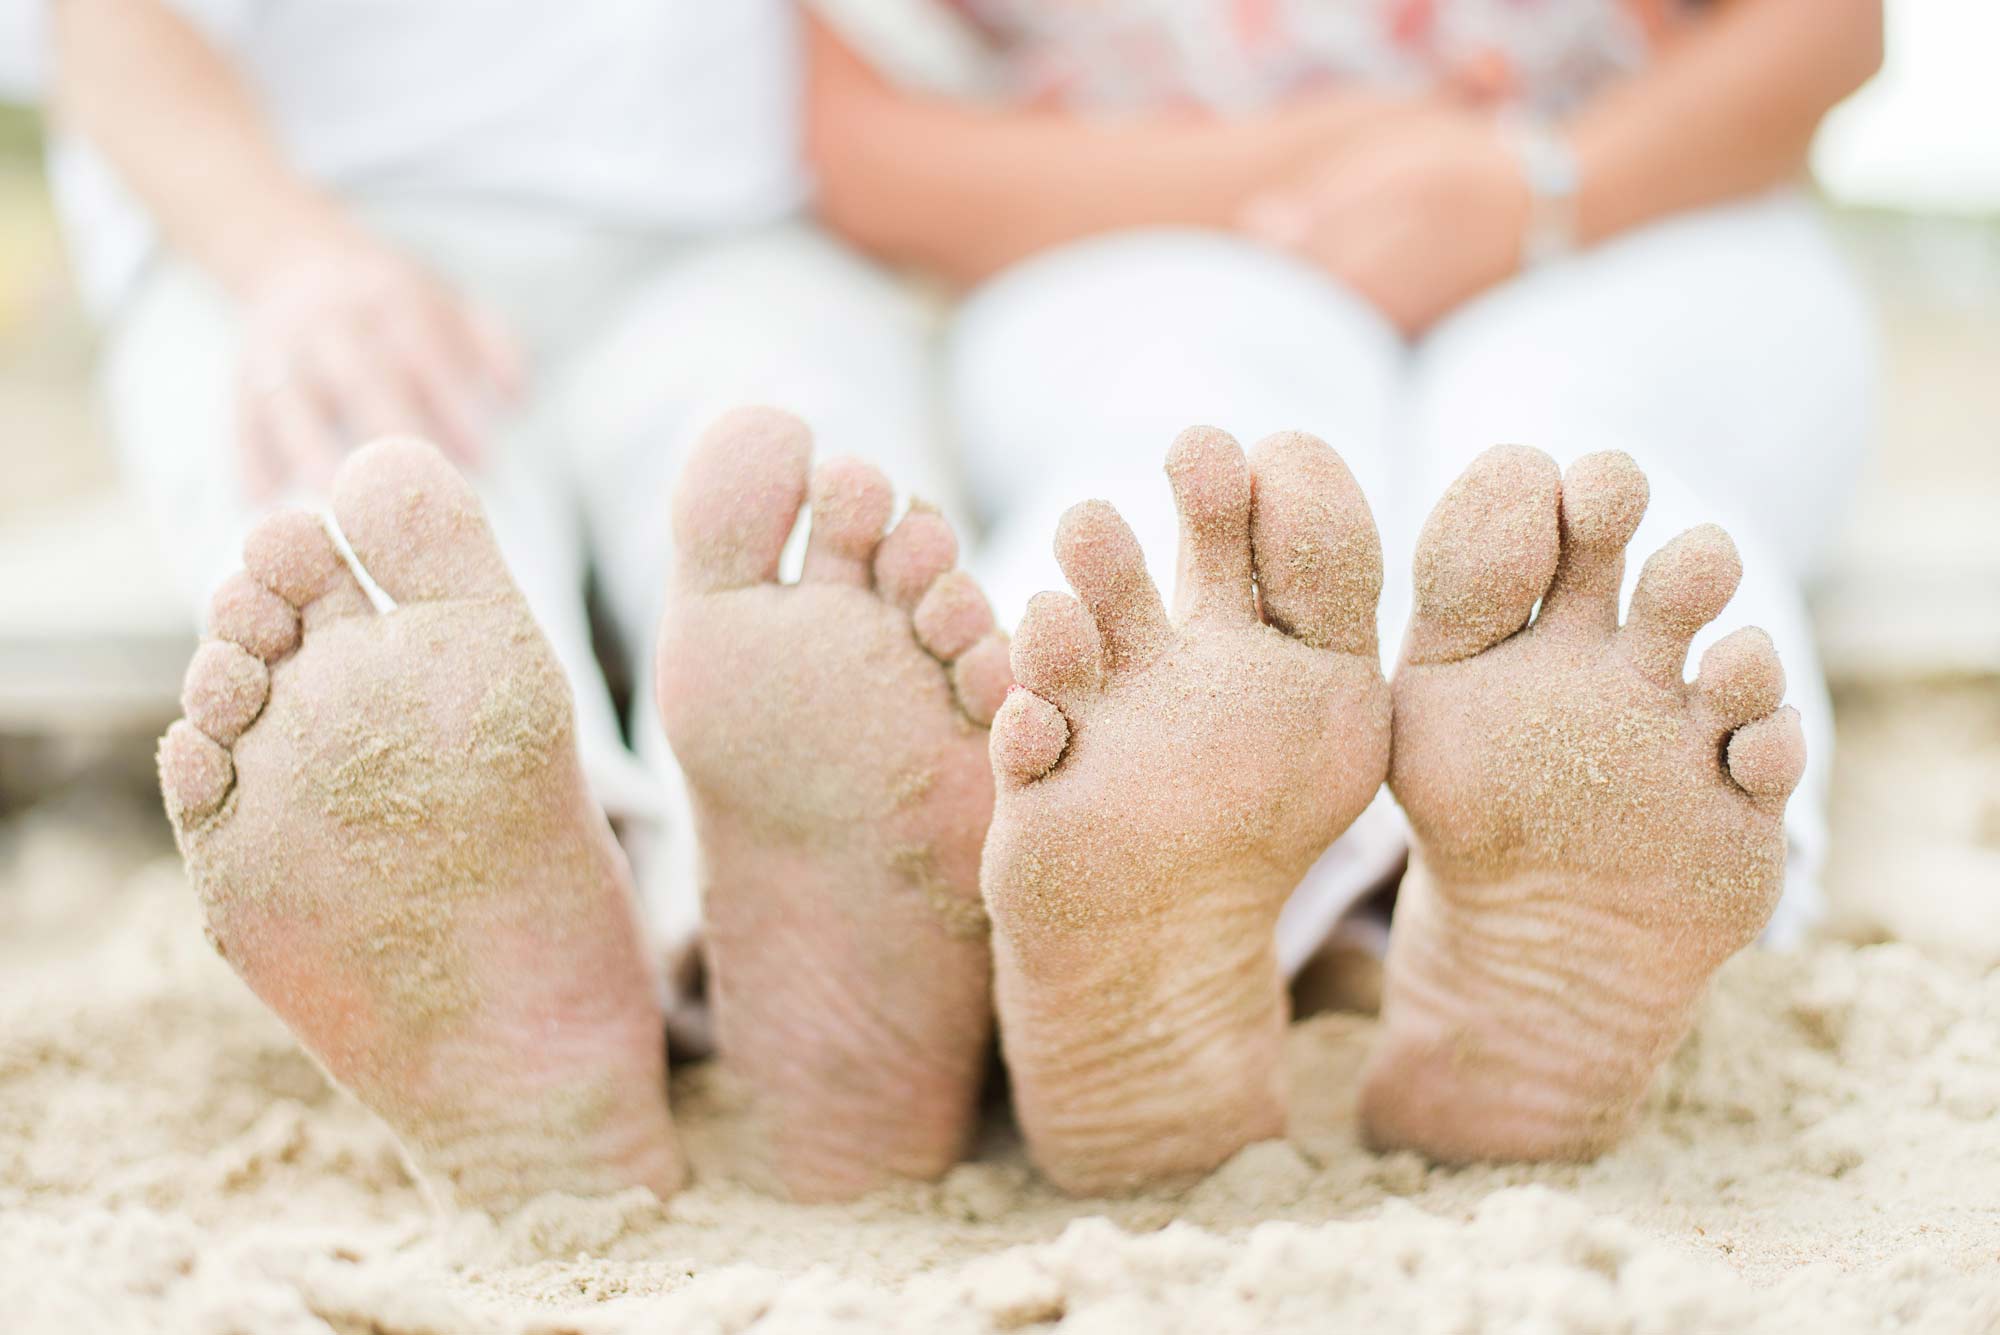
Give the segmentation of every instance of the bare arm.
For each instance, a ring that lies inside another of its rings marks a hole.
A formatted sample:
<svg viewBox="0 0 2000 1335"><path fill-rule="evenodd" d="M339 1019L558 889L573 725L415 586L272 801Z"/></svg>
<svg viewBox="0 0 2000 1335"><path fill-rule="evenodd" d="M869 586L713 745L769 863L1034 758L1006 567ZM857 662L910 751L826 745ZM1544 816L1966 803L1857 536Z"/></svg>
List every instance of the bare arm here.
<svg viewBox="0 0 2000 1335"><path fill-rule="evenodd" d="M237 292L253 285L281 247L346 226L336 205L287 166L238 72L185 19L154 0L57 0L51 17L57 56L56 113L103 152L149 209L172 244Z"/></svg>
<svg viewBox="0 0 2000 1335"><path fill-rule="evenodd" d="M1598 240L1664 215L1725 200L1770 186L1797 171L1824 113L1878 70L1882 57L1882 0L1729 0L1665 51L1650 69L1602 94L1579 113L1568 128L1582 170L1577 220L1582 241Z"/></svg>
<svg viewBox="0 0 2000 1335"><path fill-rule="evenodd" d="M1145 225L1229 226L1250 195L1295 170L1335 137L1400 108L1401 104L1363 95L1315 100L1272 117L1232 122L1172 113L1099 124L1057 112L979 107L893 89L819 20L809 19L808 150L819 179L819 208L829 224L857 245L893 261L916 265L968 283L1043 249L1096 233Z"/></svg>

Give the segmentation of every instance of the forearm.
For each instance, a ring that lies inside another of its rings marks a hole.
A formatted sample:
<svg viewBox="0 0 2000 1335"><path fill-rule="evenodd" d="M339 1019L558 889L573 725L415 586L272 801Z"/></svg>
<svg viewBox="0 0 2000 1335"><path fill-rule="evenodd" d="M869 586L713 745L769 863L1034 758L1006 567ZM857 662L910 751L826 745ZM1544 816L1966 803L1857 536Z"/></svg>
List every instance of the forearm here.
<svg viewBox="0 0 2000 1335"><path fill-rule="evenodd" d="M1247 123L1180 116L1141 117L1100 123L1059 113L973 106L899 91L886 85L834 36L815 24L811 44L807 145L818 178L821 215L850 241L889 260L929 269L955 281L972 282L1042 249L1097 233L1152 224L1229 227L1252 194L1295 166L1330 133L1346 109L1317 105ZM1371 113L1357 101L1351 119Z"/></svg>
<svg viewBox="0 0 2000 1335"><path fill-rule="evenodd" d="M1581 167L1576 230L1581 241L1596 242L1654 218L1755 192L1797 171L1823 114L1867 79L1881 63L1881 0L1733 0L1669 48L1649 71L1612 89L1584 108L1567 127Z"/></svg>
<svg viewBox="0 0 2000 1335"><path fill-rule="evenodd" d="M170 242L229 286L242 291L296 238L343 227L338 206L289 168L243 81L225 59L187 21L154 0L59 0L53 9L58 115L109 158L129 187L145 202Z"/></svg>

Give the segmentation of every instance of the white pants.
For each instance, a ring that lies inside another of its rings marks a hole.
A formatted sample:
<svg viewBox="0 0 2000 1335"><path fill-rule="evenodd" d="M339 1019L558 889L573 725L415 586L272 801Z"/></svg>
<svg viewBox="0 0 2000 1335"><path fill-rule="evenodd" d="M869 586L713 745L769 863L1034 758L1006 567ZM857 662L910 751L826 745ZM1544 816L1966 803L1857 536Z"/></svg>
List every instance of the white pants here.
<svg viewBox="0 0 2000 1335"><path fill-rule="evenodd" d="M1818 914L1832 730L1830 706L1800 588L1838 521L1870 432L1876 364L1871 321L1809 207L1782 194L1673 219L1515 280L1463 308L1410 347L1373 310L1313 269L1241 241L1210 233L1146 232L1088 241L1031 260L991 282L958 313L948 346L947 397L973 501L991 526L980 569L1008 625L1037 590L1063 587L1049 545L1061 509L1085 495L1111 499L1133 525L1163 590L1169 587L1177 530L1161 462L1179 428L1209 422L1250 441L1281 428L1313 431L1337 447L1371 500L1383 537L1387 574L1381 620L1386 667L1409 615L1412 542L1431 503L1475 455L1496 442L1534 443L1564 462L1593 449L1626 449L1648 473L1653 499L1633 546L1641 557L1687 527L1714 519L1731 531L1744 557L1745 580L1723 619L1696 641L1695 652L1735 625L1761 624L1778 646L1808 739L1808 771L1788 810L1788 888L1767 939L1790 942ZM1303 963L1349 906L1395 866L1407 832L1386 793L1308 876L1280 925L1280 954L1290 968Z"/></svg>
<svg viewBox="0 0 2000 1335"><path fill-rule="evenodd" d="M596 793L623 828L655 927L670 944L690 939L697 916L685 798L654 713L650 656L669 560L668 493L687 444L716 415L744 401L785 406L813 424L822 454L851 453L873 461L901 486L954 512L959 508L932 414L935 315L904 286L801 223L718 239L666 238L581 226L535 209L376 203L360 208L376 228L504 318L529 351L531 395L490 445L489 463L474 476L501 549L575 688L580 752ZM110 422L126 473L146 500L180 584L197 607L240 559L241 537L256 517L241 490L233 445L236 321L225 296L191 267L167 260L148 274L109 330L103 380ZM633 717L620 722L594 649L584 598L587 571L593 575L633 689Z"/></svg>

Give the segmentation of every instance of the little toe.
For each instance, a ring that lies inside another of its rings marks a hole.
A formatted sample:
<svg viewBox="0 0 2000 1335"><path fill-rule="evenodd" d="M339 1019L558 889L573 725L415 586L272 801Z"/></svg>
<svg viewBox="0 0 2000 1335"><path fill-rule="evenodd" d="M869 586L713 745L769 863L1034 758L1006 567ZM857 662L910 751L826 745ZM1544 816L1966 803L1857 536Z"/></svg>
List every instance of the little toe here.
<svg viewBox="0 0 2000 1335"><path fill-rule="evenodd" d="M1696 691L1706 713L1723 732L1772 714L1783 701L1785 676L1774 643L1761 628L1744 627L1719 640L1703 653L1697 674Z"/></svg>
<svg viewBox="0 0 2000 1335"><path fill-rule="evenodd" d="M988 727L1014 683L1010 663L1010 648L1006 637L995 628L984 636L951 663L951 678L960 706L975 724Z"/></svg>
<svg viewBox="0 0 2000 1335"><path fill-rule="evenodd" d="M380 588L398 603L495 597L511 593L514 587L472 487L435 447L414 438L400 437L376 441L351 454L342 464L333 483L332 511L361 565Z"/></svg>
<svg viewBox="0 0 2000 1335"><path fill-rule="evenodd" d="M939 577L921 599L912 615L912 625L918 640L929 653L944 662L951 662L966 652L983 637L994 630L994 618L987 600L972 577L967 572L952 570Z"/></svg>
<svg viewBox="0 0 2000 1335"><path fill-rule="evenodd" d="M1403 655L1412 664L1444 663L1470 657L1519 632L1549 585L1557 567L1559 472L1551 457L1526 446L1498 446L1485 452L1449 487L1428 518L1419 537L1414 559L1415 607Z"/></svg>
<svg viewBox="0 0 2000 1335"><path fill-rule="evenodd" d="M196 649L185 675L181 698L184 718L203 734L225 747L233 745L260 713L268 696L269 673L263 661L241 646L226 640L209 640Z"/></svg>
<svg viewBox="0 0 2000 1335"><path fill-rule="evenodd" d="M178 830L220 808L234 780L233 764L228 750L184 718L173 723L159 744L156 758L161 788L167 811Z"/></svg>
<svg viewBox="0 0 2000 1335"><path fill-rule="evenodd" d="M1102 672L1102 649L1098 628L1088 610L1073 596L1046 591L1033 597L1016 632L1011 651L1012 674L1019 684L1065 710L1073 708L1078 700L1099 688Z"/></svg>
<svg viewBox="0 0 2000 1335"><path fill-rule="evenodd" d="M1193 427L1182 432L1171 445L1166 464L1179 515L1180 544L1175 606L1180 618L1249 621L1254 615L1250 542L1251 479L1248 463L1238 443L1226 433L1211 427Z"/></svg>
<svg viewBox="0 0 2000 1335"><path fill-rule="evenodd" d="M1729 776L1748 793L1766 803L1781 804L1796 787L1803 774L1806 761L1806 748L1798 710L1787 705L1767 717L1746 724L1731 736L1726 753Z"/></svg>
<svg viewBox="0 0 2000 1335"><path fill-rule="evenodd" d="M1608 636L1617 629L1625 549L1646 511L1650 485L1634 460L1620 450L1587 454L1574 461L1562 478L1559 516L1561 549L1557 568L1536 621L1538 629L1569 627Z"/></svg>
<svg viewBox="0 0 2000 1335"><path fill-rule="evenodd" d="M803 581L869 586L871 574L871 561L893 508L893 491L887 479L875 468L851 456L827 460L813 471L810 486L811 523L802 573Z"/></svg>
<svg viewBox="0 0 2000 1335"><path fill-rule="evenodd" d="M703 432L684 467L673 500L673 526L679 582L691 591L720 591L775 580L781 556L804 500L811 452L811 434L801 420L771 408L744 407L725 414Z"/></svg>
<svg viewBox="0 0 2000 1335"><path fill-rule="evenodd" d="M1306 433L1285 432L1264 439L1252 452L1253 504L1251 528L1257 586L1265 621L1312 647L1373 657L1377 652L1376 614L1383 581L1383 552L1373 515L1351 471L1328 444Z"/></svg>
<svg viewBox="0 0 2000 1335"><path fill-rule="evenodd" d="M1061 710L1029 690L1017 687L1009 693L992 722L990 752L996 784L1019 786L1046 776L1058 764L1068 743L1069 725Z"/></svg>
<svg viewBox="0 0 2000 1335"><path fill-rule="evenodd" d="M230 575L218 588L210 603L206 627L210 636L237 644L267 664L274 663L288 654L299 644L300 618L294 606L243 570Z"/></svg>
<svg viewBox="0 0 2000 1335"><path fill-rule="evenodd" d="M1680 684L1689 647L1695 633L1717 617L1733 595L1743 573L1740 558L1729 535L1715 524L1704 524L1679 535L1647 559L1635 587L1627 623L1622 632L1628 656L1641 673L1664 686Z"/></svg>
<svg viewBox="0 0 2000 1335"><path fill-rule="evenodd" d="M906 611L913 611L924 594L939 577L954 566L958 557L958 541L949 523L933 509L915 504L877 546L874 557L874 574L877 590L886 600Z"/></svg>
<svg viewBox="0 0 2000 1335"><path fill-rule="evenodd" d="M343 617L373 614L373 605L337 549L321 518L300 509L277 512L259 523L246 538L244 548L245 568L252 576L298 610L305 629Z"/></svg>
<svg viewBox="0 0 2000 1335"><path fill-rule="evenodd" d="M1061 518L1055 541L1055 555L1066 577L1094 619L1102 646L1103 669L1110 674L1137 669L1151 662L1170 643L1172 632L1159 592L1147 570L1137 539L1116 510L1107 502L1092 499L1071 507Z"/></svg>

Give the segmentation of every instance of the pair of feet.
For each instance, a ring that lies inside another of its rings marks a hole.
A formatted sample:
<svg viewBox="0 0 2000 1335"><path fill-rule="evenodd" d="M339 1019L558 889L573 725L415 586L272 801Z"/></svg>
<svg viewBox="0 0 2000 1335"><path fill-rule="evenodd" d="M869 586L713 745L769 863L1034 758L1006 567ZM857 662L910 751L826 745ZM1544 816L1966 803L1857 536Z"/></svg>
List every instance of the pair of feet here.
<svg viewBox="0 0 2000 1335"><path fill-rule="evenodd" d="M1419 540L1416 612L1392 692L1376 665L1380 548L1365 502L1332 450L1305 435L1276 436L1246 456L1219 431L1185 432L1168 459L1183 524L1178 606L1170 619L1115 511L1091 501L1064 517L1056 552L1077 595L1037 598L1009 654L940 517L915 508L886 535L891 491L874 470L840 459L811 470L806 431L784 415L747 409L718 422L695 450L674 505L678 586L662 629L658 699L696 805L719 1046L750 1094L780 1185L798 1198L837 1198L946 1170L969 1139L995 1004L1021 1121L1035 1161L1067 1190L1108 1191L1199 1174L1251 1141L1284 1133L1284 993L1271 942L1277 911L1306 868L1388 778L1418 834L1392 940L1383 1037L1361 1091L1369 1138L1446 1158L1586 1156L1614 1139L1717 964L1758 931L1781 887L1783 806L1804 757L1768 639L1744 630L1712 648L1693 687L1680 680L1687 644L1734 590L1736 556L1719 529L1693 530L1649 561L1625 627L1616 618L1623 549L1645 505L1645 481L1622 455L1589 456L1563 477L1534 450L1493 450L1452 487ZM397 1130L425 1179L459 1202L501 1210L544 1191L676 1190L686 1174L667 1109L661 1018L623 860L577 766L566 689L462 481L426 446L385 442L354 455L336 483L333 509L359 563L398 606L378 614L312 516L274 516L246 544L246 569L223 586L160 762L166 801L218 948L325 1066ZM810 489L813 521L802 583L777 585L778 557Z"/></svg>

